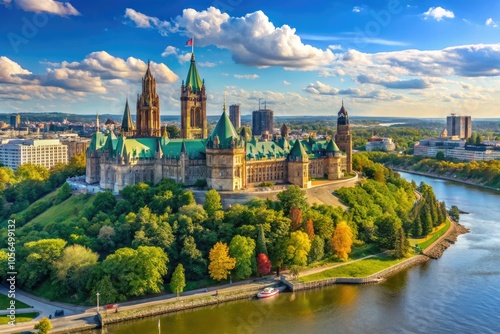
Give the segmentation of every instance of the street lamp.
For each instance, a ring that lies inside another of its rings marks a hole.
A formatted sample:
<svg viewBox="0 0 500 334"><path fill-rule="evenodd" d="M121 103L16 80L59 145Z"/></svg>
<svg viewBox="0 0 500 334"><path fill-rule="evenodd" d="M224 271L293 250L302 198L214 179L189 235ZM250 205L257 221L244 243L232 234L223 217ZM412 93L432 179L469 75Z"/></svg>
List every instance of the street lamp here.
<svg viewBox="0 0 500 334"><path fill-rule="evenodd" d="M97 301L97 313L99 313L99 299L100 293L98 292L96 293Z"/></svg>

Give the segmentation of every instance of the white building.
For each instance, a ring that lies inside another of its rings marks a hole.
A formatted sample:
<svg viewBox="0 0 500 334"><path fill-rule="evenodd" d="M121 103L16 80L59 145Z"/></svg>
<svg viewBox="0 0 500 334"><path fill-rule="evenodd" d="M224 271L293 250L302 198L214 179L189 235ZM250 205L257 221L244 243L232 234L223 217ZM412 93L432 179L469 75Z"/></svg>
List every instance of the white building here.
<svg viewBox="0 0 500 334"><path fill-rule="evenodd" d="M35 139L5 139L0 141L0 163L15 170L16 170L19 165L30 163L40 165L49 168L53 167L57 163L68 163L68 146L62 145L58 139L41 140Z"/></svg>
<svg viewBox="0 0 500 334"><path fill-rule="evenodd" d="M396 146L392 139L392 138L373 136L370 140L370 141L366 143L366 151L370 152L373 151L384 151L389 152L394 151L396 150Z"/></svg>
<svg viewBox="0 0 500 334"><path fill-rule="evenodd" d="M467 145L465 140L445 138L430 138L421 140L414 145L414 155L424 156L426 157L435 158L438 152L444 152L444 157L454 159L465 161L477 161L500 160L500 146L497 146L496 143L492 143L477 145Z"/></svg>

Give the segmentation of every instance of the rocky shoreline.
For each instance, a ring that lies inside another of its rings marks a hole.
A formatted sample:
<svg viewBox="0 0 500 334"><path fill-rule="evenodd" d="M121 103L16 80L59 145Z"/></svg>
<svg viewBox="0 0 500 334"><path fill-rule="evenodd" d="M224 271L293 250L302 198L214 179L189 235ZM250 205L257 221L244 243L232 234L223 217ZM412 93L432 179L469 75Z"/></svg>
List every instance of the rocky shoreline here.
<svg viewBox="0 0 500 334"><path fill-rule="evenodd" d="M469 232L469 230L462 225L452 221L452 225L447 233L439 240L428 250L425 251L425 255L426 255L430 258L435 259L439 259L443 255L444 251L457 241L458 236Z"/></svg>

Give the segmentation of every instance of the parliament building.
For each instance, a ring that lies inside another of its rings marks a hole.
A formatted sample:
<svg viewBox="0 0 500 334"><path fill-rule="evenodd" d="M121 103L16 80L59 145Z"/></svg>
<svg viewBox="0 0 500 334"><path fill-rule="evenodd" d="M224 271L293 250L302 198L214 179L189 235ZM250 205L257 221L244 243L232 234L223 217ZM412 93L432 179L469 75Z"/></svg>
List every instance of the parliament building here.
<svg viewBox="0 0 500 334"><path fill-rule="evenodd" d="M316 140L311 137L304 139L289 139L289 128L284 124L281 129L280 136L274 136L274 141L260 141L244 129L238 134L227 114L225 103L221 115L212 133L208 136L207 129L206 92L205 83L200 79L193 54L186 80L182 82L180 99L181 103L181 139L170 139L166 130L161 131L160 120L160 101L156 89L156 82L149 65L142 81L142 92L138 95L136 110L136 125L132 120L128 100L126 101L120 134L116 135L111 131L103 134L97 126L86 153L86 182L90 184L99 184L100 188L118 192L126 186L144 182L158 183L165 178L170 178L189 186L194 185L197 180L206 180L208 188L224 191L234 191L257 186L263 182L272 182L276 184L295 184L302 188L310 187L312 178L335 180L343 178L345 172L351 172L352 160L352 142L348 114L343 105L338 113L336 139Z"/></svg>

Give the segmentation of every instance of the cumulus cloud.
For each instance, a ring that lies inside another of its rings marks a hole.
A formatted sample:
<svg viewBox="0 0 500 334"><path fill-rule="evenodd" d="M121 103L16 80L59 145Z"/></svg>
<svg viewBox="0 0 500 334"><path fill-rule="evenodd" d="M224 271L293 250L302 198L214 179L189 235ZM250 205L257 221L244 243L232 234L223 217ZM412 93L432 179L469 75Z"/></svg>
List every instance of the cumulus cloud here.
<svg viewBox="0 0 500 334"><path fill-rule="evenodd" d="M58 1L50 0L13 0L16 6L26 11L39 13L42 12L63 16L80 15L77 9L68 2L63 3ZM5 0L2 2L6 5L8 5L13 1L9 0Z"/></svg>
<svg viewBox="0 0 500 334"><path fill-rule="evenodd" d="M171 30L171 24L167 21L163 21L155 17L148 16L142 13L138 12L131 8L126 8L124 17L129 20L135 23L136 27L141 28L154 28L158 30L162 35L166 36Z"/></svg>
<svg viewBox="0 0 500 334"><path fill-rule="evenodd" d="M282 84L286 86L286 85L290 85L291 83L286 80L283 80Z"/></svg>
<svg viewBox="0 0 500 334"><path fill-rule="evenodd" d="M163 21L156 18L147 16L129 8L126 11L125 16L135 22L136 26L142 28L156 28L160 31L178 32L184 35L194 37L197 45L201 46L214 45L219 48L231 50L233 61L240 64L262 67L277 66L293 69L312 70L329 63L335 58L331 50L323 50L303 43L297 34L295 29L287 25L276 27L262 11L257 11L241 17L232 17L211 6L208 10L199 11L192 9L185 9L182 14L173 19L172 23Z"/></svg>
<svg viewBox="0 0 500 334"><path fill-rule="evenodd" d="M332 44L334 45L330 45L327 47L331 50L342 50L342 46L339 44Z"/></svg>
<svg viewBox="0 0 500 334"><path fill-rule="evenodd" d="M213 62L205 61L207 62L198 62L198 65L201 67L215 67L217 64Z"/></svg>
<svg viewBox="0 0 500 334"><path fill-rule="evenodd" d="M352 10L352 12L357 13L361 13L359 12L363 11L363 7L359 6L354 6Z"/></svg>
<svg viewBox="0 0 500 334"><path fill-rule="evenodd" d="M23 82L20 76L27 75L31 74L31 72L22 68L19 64L4 56L0 56L0 83L15 83L19 84Z"/></svg>
<svg viewBox="0 0 500 334"><path fill-rule="evenodd" d="M167 46L164 51L161 55L163 56L161 57L166 57L170 55L176 55L179 51L179 49L173 46Z"/></svg>
<svg viewBox="0 0 500 334"><path fill-rule="evenodd" d="M246 75L235 74L234 77L238 79L255 79L259 78L259 75L255 74L244 74Z"/></svg>
<svg viewBox="0 0 500 334"><path fill-rule="evenodd" d="M405 99L405 96L401 94L397 94L390 92L386 90L381 90L363 91L359 88L355 88L339 89L323 83L319 81L314 82L316 83L311 83L303 90L309 93L315 95L344 95L351 96L357 98L367 99L388 100L400 100Z"/></svg>
<svg viewBox="0 0 500 334"><path fill-rule="evenodd" d="M494 22L492 18L488 18L485 23L488 26L490 26L494 28L498 27L498 25L495 21Z"/></svg>
<svg viewBox="0 0 500 334"><path fill-rule="evenodd" d="M368 83L369 84L375 84L383 86L387 88L398 89L420 89L431 88L432 86L431 84L421 78L405 80L400 80L396 79L388 80L380 79L372 75L360 75L357 77L357 81L362 84Z"/></svg>
<svg viewBox="0 0 500 334"><path fill-rule="evenodd" d="M424 14L423 12L424 18L425 19L432 18L438 21L440 21L444 18L451 18L449 19L455 18L455 16L453 12L449 10L447 10L441 7L430 7Z"/></svg>

